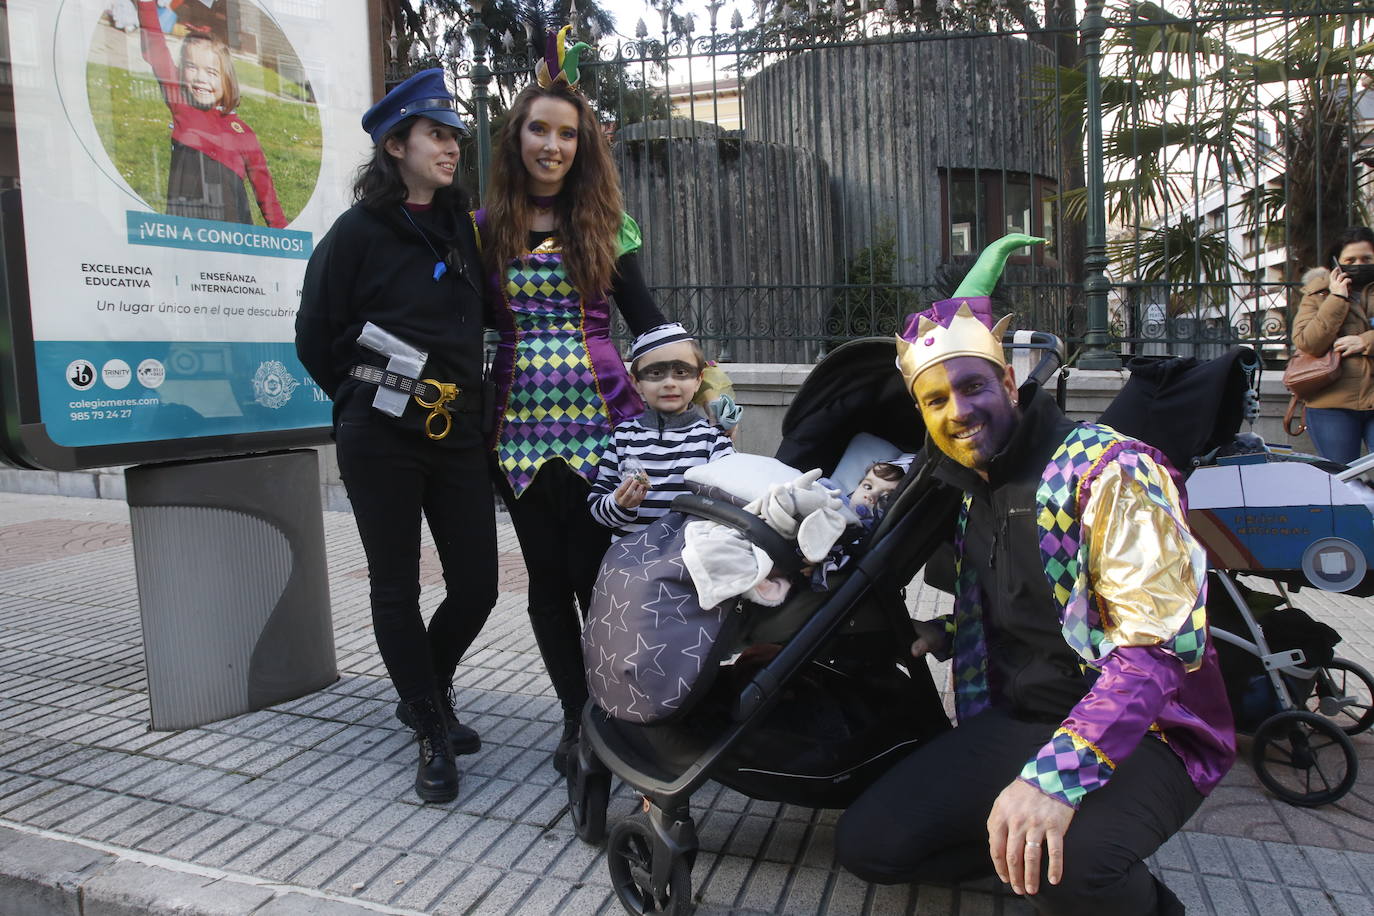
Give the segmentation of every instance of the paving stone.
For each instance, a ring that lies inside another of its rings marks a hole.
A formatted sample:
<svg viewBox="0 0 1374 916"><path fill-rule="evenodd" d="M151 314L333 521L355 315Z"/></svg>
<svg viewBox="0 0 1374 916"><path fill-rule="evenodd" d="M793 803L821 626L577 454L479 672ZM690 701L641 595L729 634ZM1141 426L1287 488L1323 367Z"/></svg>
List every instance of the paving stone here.
<svg viewBox="0 0 1374 916"><path fill-rule="evenodd" d="M1374 916L1374 904L1367 895L1336 892L1330 896L1338 912L1344 916Z"/></svg>
<svg viewBox="0 0 1374 916"><path fill-rule="evenodd" d="M537 842L542 832L539 828L521 824L513 824L497 841L482 854L481 863L487 866L508 869L516 867L521 861L526 850Z"/></svg>
<svg viewBox="0 0 1374 916"><path fill-rule="evenodd" d="M82 885L82 916L140 916L152 912L188 913L197 916L237 916L255 911L273 898L274 892L267 888L234 881L227 881L119 860Z"/></svg>
<svg viewBox="0 0 1374 916"><path fill-rule="evenodd" d="M254 912L253 916L375 916L377 910L349 902L319 898L299 893L288 893L276 897L261 908Z"/></svg>
<svg viewBox="0 0 1374 916"><path fill-rule="evenodd" d="M1209 911L1222 916L1251 916L1251 910L1244 892L1241 883L1229 877L1220 877L1214 874L1204 874L1199 877L1211 907Z"/></svg>
<svg viewBox="0 0 1374 916"><path fill-rule="evenodd" d="M1274 843L1266 843L1265 848L1280 877L1281 883L1291 887L1300 887L1315 888L1320 887L1319 879L1310 862L1298 847L1281 845Z"/></svg>
<svg viewBox="0 0 1374 916"><path fill-rule="evenodd" d="M522 906L529 907L524 912L551 912L553 907L538 907L529 897L538 880L535 876L523 873L507 872L488 890L476 907L468 911L475 916L500 916L504 914L522 911Z"/></svg>
<svg viewBox="0 0 1374 916"><path fill-rule="evenodd" d="M1337 916L1338 912L1332 905L1326 893L1320 890L1305 888L1289 888L1289 892L1295 903L1297 911L1304 916Z"/></svg>
<svg viewBox="0 0 1374 916"><path fill-rule="evenodd" d="M1361 880L1344 855L1334 852L1312 851L1305 853L1305 858L1317 873L1321 887L1328 891L1352 893L1362 893L1364 889Z"/></svg>
<svg viewBox="0 0 1374 916"><path fill-rule="evenodd" d="M504 876L501 871L480 865L474 865L464 872L461 877L423 909L435 916L453 916L469 913Z"/></svg>
<svg viewBox="0 0 1374 916"><path fill-rule="evenodd" d="M349 891L352 895L380 903L389 903L409 887L415 886L420 878L436 862L433 858L411 852L395 852L387 850L376 850L374 854L363 858L383 863L382 867L366 880L362 889ZM437 887L430 895L438 891Z"/></svg>
<svg viewBox="0 0 1374 916"><path fill-rule="evenodd" d="M371 853L372 847L351 841L316 835L312 835L290 851L289 858L305 860L305 865L289 873L291 883L313 888L334 889L335 879L341 873L354 868L363 858L382 859L371 867L365 862L359 867L368 877L384 865L392 855L391 851L380 850L375 855Z"/></svg>
<svg viewBox="0 0 1374 916"><path fill-rule="evenodd" d="M763 910L767 912L777 912L787 886L790 869L776 862L763 861L756 863L738 900L739 905L747 908Z"/></svg>
<svg viewBox="0 0 1374 916"><path fill-rule="evenodd" d="M803 867L789 870L789 882L778 912L795 913L820 913L832 877L829 871L816 868Z"/></svg>
<svg viewBox="0 0 1374 916"><path fill-rule="evenodd" d="M1236 869L1236 876L1250 881L1275 882L1276 876L1262 844L1256 841L1244 838L1226 837L1223 841L1230 858Z"/></svg>
<svg viewBox="0 0 1374 916"><path fill-rule="evenodd" d="M80 916L79 888L85 881L116 862L113 856L72 843L25 835L0 848L0 900L5 901L6 908L17 916Z"/></svg>
<svg viewBox="0 0 1374 916"><path fill-rule="evenodd" d="M936 916L942 913L955 913L955 891L950 887L937 887L923 886L916 889L916 903L913 916Z"/></svg>

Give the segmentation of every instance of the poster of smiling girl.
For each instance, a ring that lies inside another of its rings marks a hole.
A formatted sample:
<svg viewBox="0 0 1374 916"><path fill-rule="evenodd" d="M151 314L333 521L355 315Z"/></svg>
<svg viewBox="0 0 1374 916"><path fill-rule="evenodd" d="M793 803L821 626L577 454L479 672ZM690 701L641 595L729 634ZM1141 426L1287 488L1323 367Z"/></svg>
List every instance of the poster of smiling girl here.
<svg viewBox="0 0 1374 916"><path fill-rule="evenodd" d="M328 398L313 385L294 353L294 321L304 269L316 241L349 203L352 168L361 156L355 120L375 95L370 49L369 0L7 0L0 23L8 31L18 162L0 157L0 211L22 213L22 235L5 229L6 262L13 274L20 256L27 262L27 303L14 296L15 338L37 393L16 425L24 442L6 448L36 466L82 462L81 450L101 448L102 460L212 453L224 447L306 441L329 424Z"/></svg>

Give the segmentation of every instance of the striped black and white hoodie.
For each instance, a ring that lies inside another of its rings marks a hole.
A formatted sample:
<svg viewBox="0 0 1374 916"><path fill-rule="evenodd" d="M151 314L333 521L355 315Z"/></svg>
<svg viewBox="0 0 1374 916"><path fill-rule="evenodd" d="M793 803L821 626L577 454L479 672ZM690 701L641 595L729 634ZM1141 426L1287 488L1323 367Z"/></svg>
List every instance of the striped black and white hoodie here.
<svg viewBox="0 0 1374 916"><path fill-rule="evenodd" d="M611 446L599 461L597 476L588 497L592 516L599 523L614 530L616 538L642 529L669 512L673 497L687 490L683 477L688 469L734 452L731 440L705 417L697 406L692 406L680 413L668 416L649 407L637 418L618 424L613 431ZM614 493L623 480L622 469L630 456L639 460L649 478L649 491L638 509L625 509L615 503Z"/></svg>

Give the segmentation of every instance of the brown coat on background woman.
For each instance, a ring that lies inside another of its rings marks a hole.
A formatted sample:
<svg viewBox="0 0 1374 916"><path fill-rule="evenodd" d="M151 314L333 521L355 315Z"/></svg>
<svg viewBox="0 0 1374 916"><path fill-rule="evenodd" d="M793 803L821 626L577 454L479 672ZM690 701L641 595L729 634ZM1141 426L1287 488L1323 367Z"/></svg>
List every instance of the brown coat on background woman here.
<svg viewBox="0 0 1374 916"><path fill-rule="evenodd" d="M1304 295L1294 319L1292 337L1295 348L1313 356L1323 356L1338 338L1357 335L1366 345L1363 353L1343 356L1341 376L1335 383L1307 400L1308 407L1374 410L1374 359L1374 329L1369 320L1374 311L1374 284L1352 294L1348 300L1329 292L1330 271L1326 268L1315 268L1304 274L1302 291Z"/></svg>

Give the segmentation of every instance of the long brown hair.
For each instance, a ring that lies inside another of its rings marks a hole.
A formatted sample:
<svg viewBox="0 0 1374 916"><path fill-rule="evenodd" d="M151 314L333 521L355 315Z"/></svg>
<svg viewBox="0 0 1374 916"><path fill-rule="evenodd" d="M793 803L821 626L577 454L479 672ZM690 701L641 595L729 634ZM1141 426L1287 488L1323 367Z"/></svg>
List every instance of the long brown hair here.
<svg viewBox="0 0 1374 916"><path fill-rule="evenodd" d="M572 104L578 112L578 142L576 154L554 206L555 232L563 249L563 262L570 279L584 298L598 297L610 288L615 270L618 237L623 217L623 201L618 177L602 127L584 97L563 85L545 89L534 83L517 95L495 145L488 191L482 254L489 270L504 277L507 265L527 252L534 210L528 200L528 175L521 157L521 137L533 102L539 98L556 98Z"/></svg>

